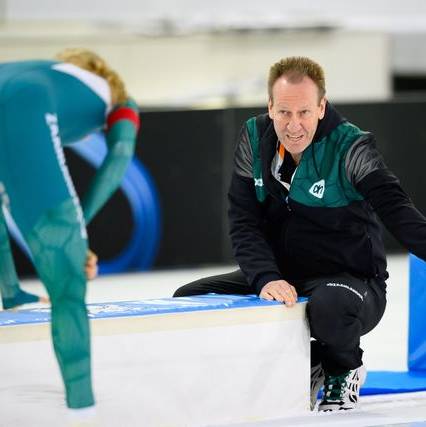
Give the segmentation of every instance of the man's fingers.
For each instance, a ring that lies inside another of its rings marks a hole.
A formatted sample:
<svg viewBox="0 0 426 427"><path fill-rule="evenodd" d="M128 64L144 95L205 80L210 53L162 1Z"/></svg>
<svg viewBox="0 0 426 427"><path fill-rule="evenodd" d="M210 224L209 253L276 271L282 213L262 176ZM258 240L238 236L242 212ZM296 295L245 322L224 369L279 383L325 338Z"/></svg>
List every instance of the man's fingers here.
<svg viewBox="0 0 426 427"><path fill-rule="evenodd" d="M289 297L293 303L296 303L297 299L297 294L296 289L293 288L293 286L291 286L288 292Z"/></svg>
<svg viewBox="0 0 426 427"><path fill-rule="evenodd" d="M264 291L262 291L259 296L264 299L269 300L273 300L274 298L268 293Z"/></svg>
<svg viewBox="0 0 426 427"><path fill-rule="evenodd" d="M288 306L293 306L297 301L297 293L295 288L284 280L277 281L273 281L266 284L263 288L260 294L260 297L269 300L275 300L279 302L284 303Z"/></svg>
<svg viewBox="0 0 426 427"><path fill-rule="evenodd" d="M289 285L285 290L284 293L287 301L295 303L297 300L297 293L295 288L291 285Z"/></svg>
<svg viewBox="0 0 426 427"><path fill-rule="evenodd" d="M270 291L270 292L274 299L282 303L283 302L285 301L285 295L279 290L272 290L274 291Z"/></svg>
<svg viewBox="0 0 426 427"><path fill-rule="evenodd" d="M292 305L295 303L295 299L291 293L292 292L287 292L287 293L281 290L273 289L275 290L270 290L261 294L261 297L268 300L275 300L279 302L284 303L287 305Z"/></svg>
<svg viewBox="0 0 426 427"><path fill-rule="evenodd" d="M288 287L282 291L284 303L288 306L291 306L295 304L297 300L297 295L294 288L292 290L292 286L290 286Z"/></svg>

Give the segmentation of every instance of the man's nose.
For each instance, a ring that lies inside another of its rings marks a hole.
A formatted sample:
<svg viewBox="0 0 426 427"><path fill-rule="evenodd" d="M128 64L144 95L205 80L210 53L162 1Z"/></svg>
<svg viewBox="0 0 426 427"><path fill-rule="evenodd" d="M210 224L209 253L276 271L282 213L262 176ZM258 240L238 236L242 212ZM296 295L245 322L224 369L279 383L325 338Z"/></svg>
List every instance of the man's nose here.
<svg viewBox="0 0 426 427"><path fill-rule="evenodd" d="M290 132L294 132L299 131L301 127L301 123L299 119L297 117L293 116L290 120L287 126L288 131Z"/></svg>

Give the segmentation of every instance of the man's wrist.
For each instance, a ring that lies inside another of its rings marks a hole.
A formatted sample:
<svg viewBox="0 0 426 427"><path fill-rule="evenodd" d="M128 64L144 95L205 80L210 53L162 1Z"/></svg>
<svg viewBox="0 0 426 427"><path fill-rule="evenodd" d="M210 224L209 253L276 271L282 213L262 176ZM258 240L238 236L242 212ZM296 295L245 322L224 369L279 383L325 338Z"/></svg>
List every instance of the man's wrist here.
<svg viewBox="0 0 426 427"><path fill-rule="evenodd" d="M257 294L258 296L261 292L263 287L268 283L272 281L279 280L283 279L282 278L280 274L273 272L269 272L261 275L257 278L254 284Z"/></svg>

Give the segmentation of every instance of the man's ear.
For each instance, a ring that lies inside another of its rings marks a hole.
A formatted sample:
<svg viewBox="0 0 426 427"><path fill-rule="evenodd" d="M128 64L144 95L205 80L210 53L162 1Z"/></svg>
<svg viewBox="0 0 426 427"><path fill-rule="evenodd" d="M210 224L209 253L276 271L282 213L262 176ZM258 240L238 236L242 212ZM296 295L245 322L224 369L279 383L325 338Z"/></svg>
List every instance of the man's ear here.
<svg viewBox="0 0 426 427"><path fill-rule="evenodd" d="M323 119L325 112L327 100L324 96L321 100L319 105L320 109L319 119Z"/></svg>
<svg viewBox="0 0 426 427"><path fill-rule="evenodd" d="M271 97L268 102L268 111L269 117L272 121L273 120L273 116L272 109L273 105Z"/></svg>

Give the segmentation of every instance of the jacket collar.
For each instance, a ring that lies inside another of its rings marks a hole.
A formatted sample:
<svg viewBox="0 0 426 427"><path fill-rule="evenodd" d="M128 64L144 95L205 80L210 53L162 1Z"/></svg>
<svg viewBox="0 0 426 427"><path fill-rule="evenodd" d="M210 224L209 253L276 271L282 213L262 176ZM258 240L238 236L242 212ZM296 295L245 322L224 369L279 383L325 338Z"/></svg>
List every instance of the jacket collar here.
<svg viewBox="0 0 426 427"><path fill-rule="evenodd" d="M260 141L260 152L262 168L262 175L265 187L266 187L269 193L282 200L284 199L288 192L272 175L271 170L271 164L274 156L275 156L278 138L273 125L273 121L269 119L269 123Z"/></svg>
<svg viewBox="0 0 426 427"><path fill-rule="evenodd" d="M319 121L317 129L313 138L313 143L314 143L322 139L328 135L339 125L347 120L342 116L340 114L331 103L327 101L326 104L326 108L324 117Z"/></svg>

